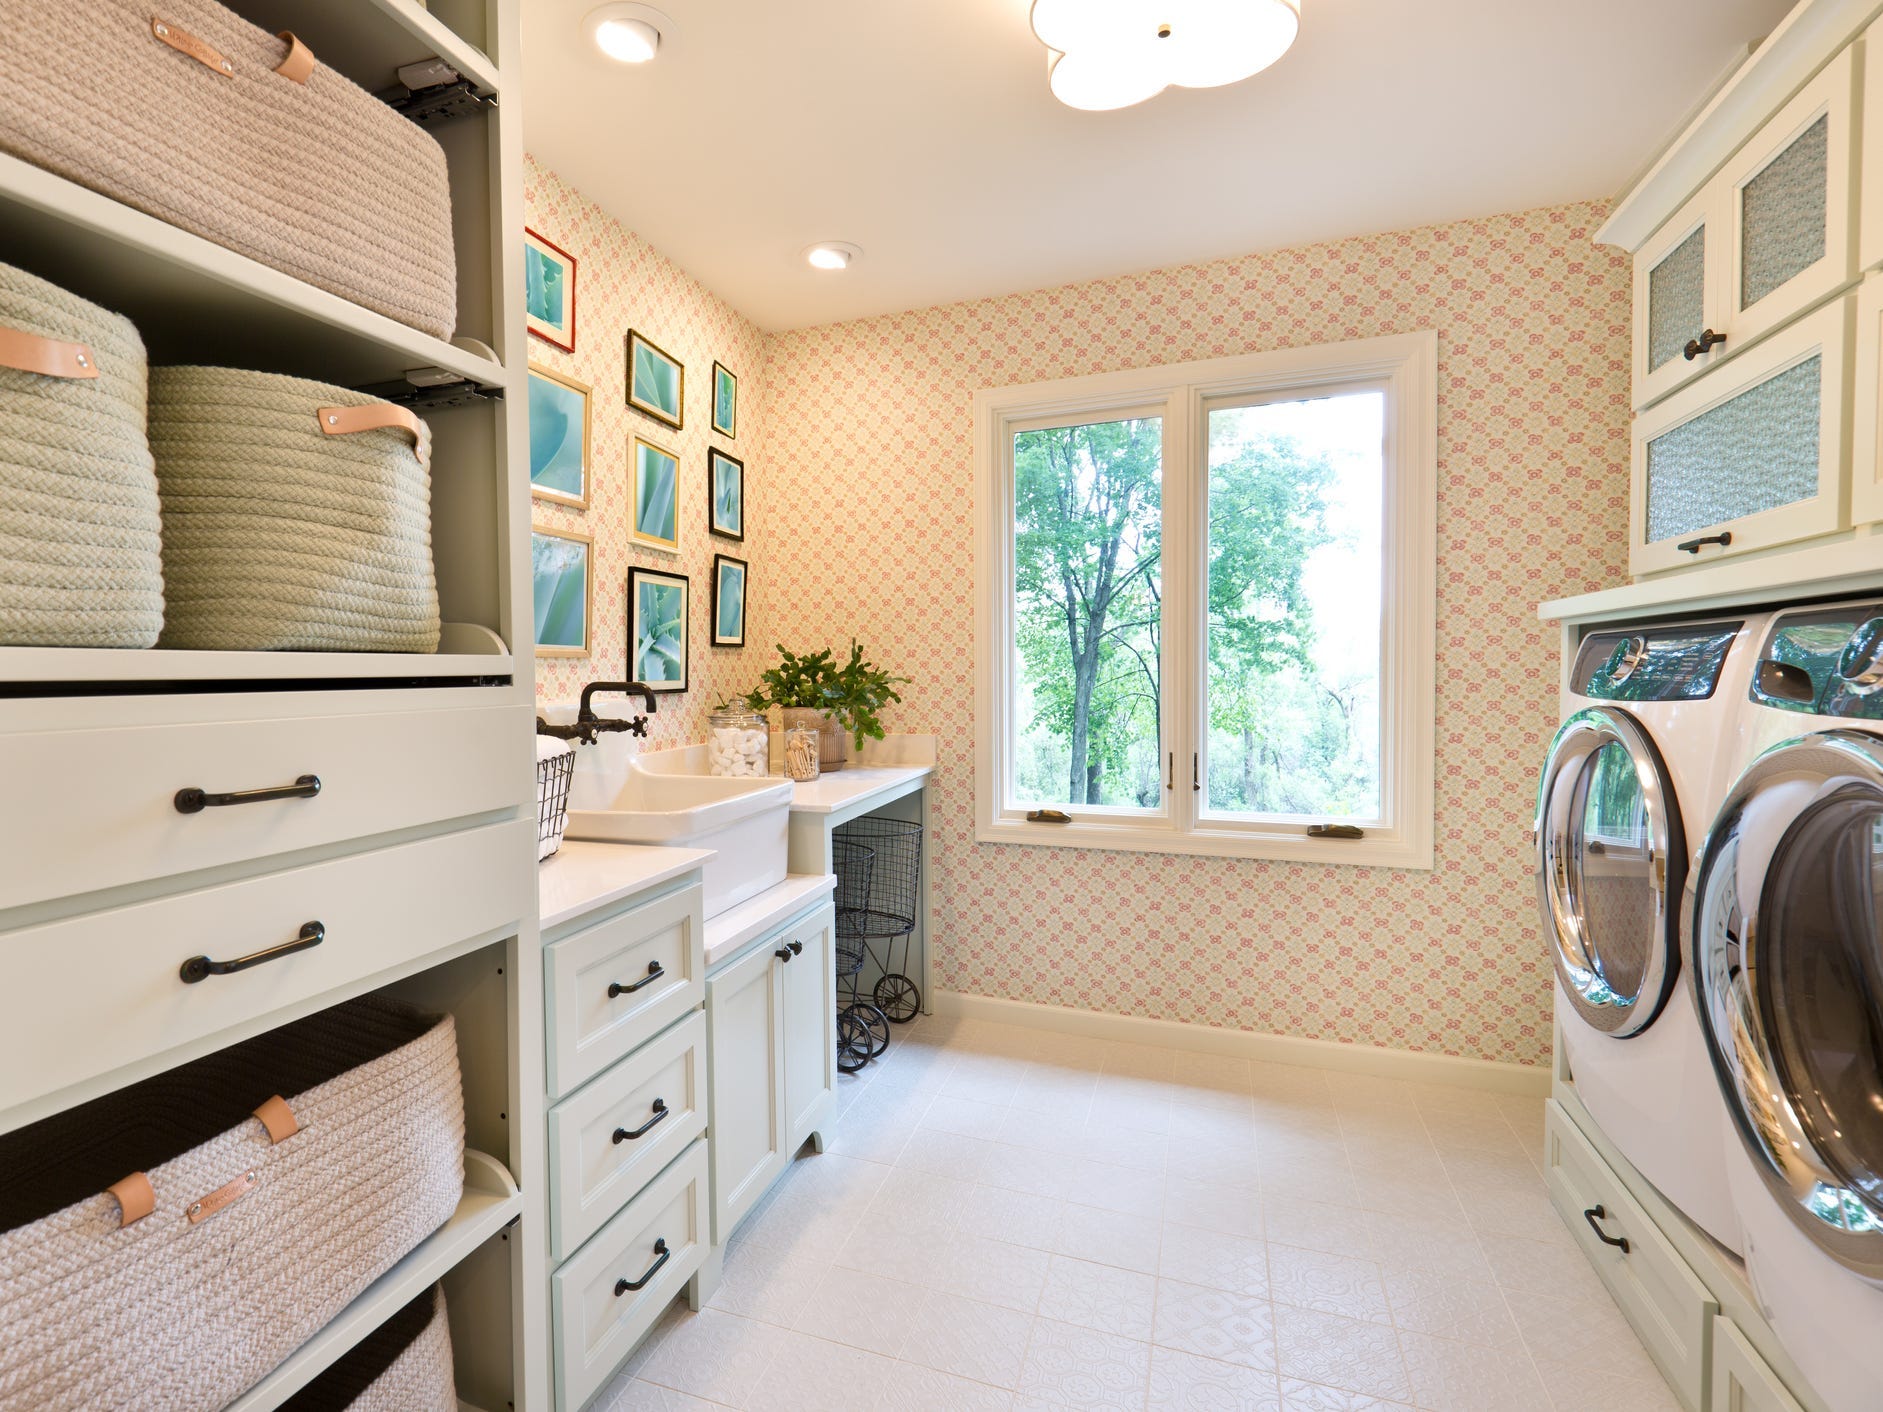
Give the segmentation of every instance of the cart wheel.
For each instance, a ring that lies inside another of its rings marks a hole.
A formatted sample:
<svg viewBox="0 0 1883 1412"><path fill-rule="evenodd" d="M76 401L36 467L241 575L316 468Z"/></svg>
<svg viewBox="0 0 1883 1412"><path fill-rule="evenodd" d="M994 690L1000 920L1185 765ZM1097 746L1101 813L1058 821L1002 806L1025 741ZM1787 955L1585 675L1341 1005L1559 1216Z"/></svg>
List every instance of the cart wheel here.
<svg viewBox="0 0 1883 1412"><path fill-rule="evenodd" d="M889 1047L890 1039L889 1019L882 1009L865 1001L848 1006L846 1012L861 1022L870 1041L870 1058L878 1057Z"/></svg>
<svg viewBox="0 0 1883 1412"><path fill-rule="evenodd" d="M913 1021L920 1012L921 999L919 990L912 980L899 973L888 973L881 977L874 988L873 998L887 1018L899 1024Z"/></svg>
<svg viewBox="0 0 1883 1412"><path fill-rule="evenodd" d="M848 1009L837 1016L837 1067L841 1073L858 1073L872 1058L872 1042L867 1025Z"/></svg>

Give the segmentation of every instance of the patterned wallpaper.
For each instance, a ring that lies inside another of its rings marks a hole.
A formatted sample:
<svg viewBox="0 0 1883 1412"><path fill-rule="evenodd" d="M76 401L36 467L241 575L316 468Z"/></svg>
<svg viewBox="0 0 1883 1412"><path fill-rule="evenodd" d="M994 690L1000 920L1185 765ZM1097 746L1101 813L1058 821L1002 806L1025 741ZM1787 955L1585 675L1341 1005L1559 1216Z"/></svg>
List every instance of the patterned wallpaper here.
<svg viewBox="0 0 1883 1412"><path fill-rule="evenodd" d="M527 224L576 258L576 348L572 355L534 336L529 339L530 360L591 385L592 455L590 504L585 511L540 500L532 502L534 524L593 536L595 583L590 658L543 658L537 664L538 701L573 701L588 680L626 678L626 575L630 563L686 574L690 582L691 649L688 692L662 696L647 737L651 749L704 739L707 713L721 699L749 688L770 654L765 624L749 601L746 649L710 646L711 570L715 552L753 561L754 583L761 572L752 552L764 535L771 496L754 490L755 446L763 430L766 409L763 388L764 334L547 168L526 157L525 198ZM681 552L671 555L630 541L630 440L637 434L679 455ZM684 429L678 433L628 407L625 396L625 338L630 327L638 330L685 365ZM711 537L707 529L706 458L709 441L748 463L745 543ZM715 358L740 377L736 440L729 441L710 430L711 365Z"/></svg>
<svg viewBox="0 0 1883 1412"><path fill-rule="evenodd" d="M1537 601L1624 581L1629 443L1629 260L1590 241L1603 208L1585 203L1256 255L788 333L768 340L763 479L766 504L806 506L802 523L769 522L753 614L791 646L840 645L854 632L878 661L917 680L887 718L891 730L939 732L943 743L936 787L937 981L960 991L1149 1017L1533 1064L1548 1054L1551 978L1536 922L1524 829L1533 806L1535 773L1556 720L1556 632L1533 617ZM1427 328L1440 333L1436 868L1421 872L977 844L972 833L971 395L977 388Z"/></svg>

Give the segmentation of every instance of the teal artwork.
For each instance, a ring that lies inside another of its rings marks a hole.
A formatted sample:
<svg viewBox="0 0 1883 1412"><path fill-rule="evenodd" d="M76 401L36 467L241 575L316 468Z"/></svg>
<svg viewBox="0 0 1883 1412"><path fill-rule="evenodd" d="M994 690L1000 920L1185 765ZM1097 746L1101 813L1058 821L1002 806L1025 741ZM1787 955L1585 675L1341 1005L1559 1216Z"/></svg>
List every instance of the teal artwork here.
<svg viewBox="0 0 1883 1412"><path fill-rule="evenodd" d="M678 548L677 504L678 496L678 460L673 454L637 438L634 443L635 489L633 537L669 550Z"/></svg>
<svg viewBox="0 0 1883 1412"><path fill-rule="evenodd" d="M531 492L539 498L586 507L588 499L589 429L588 387L533 365L529 372L528 393Z"/></svg>
<svg viewBox="0 0 1883 1412"><path fill-rule="evenodd" d="M629 574L630 608L631 675L636 680L663 691L685 691L687 684L689 621L689 580L684 576L631 567Z"/></svg>
<svg viewBox="0 0 1883 1412"><path fill-rule="evenodd" d="M630 330L627 336L628 354L628 401L631 406L676 429L683 427L684 385L684 366L637 331Z"/></svg>
<svg viewBox="0 0 1883 1412"><path fill-rule="evenodd" d="M532 563L534 640L542 655L584 655L588 652L589 598L589 542L582 538L538 531L532 533Z"/></svg>
<svg viewBox="0 0 1883 1412"><path fill-rule="evenodd" d="M576 263L574 257L534 231L525 229L524 272L526 325L530 333L566 351L573 352L575 347Z"/></svg>
<svg viewBox="0 0 1883 1412"><path fill-rule="evenodd" d="M737 377L716 361L713 366L713 410L712 423L714 431L730 439L736 439Z"/></svg>
<svg viewBox="0 0 1883 1412"><path fill-rule="evenodd" d="M714 559L713 645L718 646L743 646L745 639L745 618L747 562L718 554Z"/></svg>
<svg viewBox="0 0 1883 1412"><path fill-rule="evenodd" d="M708 481L710 497L709 520L711 531L715 534L734 539L743 540L743 462L715 449L709 453Z"/></svg>

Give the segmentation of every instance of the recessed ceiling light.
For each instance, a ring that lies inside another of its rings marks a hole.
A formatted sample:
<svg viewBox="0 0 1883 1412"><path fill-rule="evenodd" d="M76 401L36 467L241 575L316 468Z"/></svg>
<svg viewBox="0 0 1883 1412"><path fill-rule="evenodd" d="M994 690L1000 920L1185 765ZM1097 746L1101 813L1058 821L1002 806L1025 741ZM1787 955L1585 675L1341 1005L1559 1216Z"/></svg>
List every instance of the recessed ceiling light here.
<svg viewBox="0 0 1883 1412"><path fill-rule="evenodd" d="M1049 83L1053 94L1070 107L1088 110L1116 109L1143 102L1170 86L1205 88L1238 82L1273 64L1293 45L1300 26L1300 0L1110 0L1098 5L1086 0L1033 0L1030 19L1035 35L1049 49Z"/></svg>
<svg viewBox="0 0 1883 1412"><path fill-rule="evenodd" d="M648 62L655 58L664 37L672 34L672 22L664 13L647 5L636 3L610 3L590 12L583 24L593 43L606 57L622 63L639 64Z"/></svg>
<svg viewBox="0 0 1883 1412"><path fill-rule="evenodd" d="M825 241L807 247L803 253L807 261L816 269L828 271L838 271L846 269L863 254L861 248L849 242Z"/></svg>

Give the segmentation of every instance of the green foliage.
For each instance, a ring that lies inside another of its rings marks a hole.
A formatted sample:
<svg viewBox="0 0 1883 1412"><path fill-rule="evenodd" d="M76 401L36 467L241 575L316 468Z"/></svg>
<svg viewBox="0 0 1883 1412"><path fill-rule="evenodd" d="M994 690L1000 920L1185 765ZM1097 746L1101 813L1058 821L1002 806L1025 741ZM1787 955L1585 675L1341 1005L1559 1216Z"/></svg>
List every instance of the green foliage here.
<svg viewBox="0 0 1883 1412"><path fill-rule="evenodd" d="M883 740L885 733L878 714L889 703L903 700L894 687L911 679L892 675L867 662L859 645L853 639L848 660L840 667L829 650L800 656L777 645L781 663L761 674L760 685L744 698L754 711L770 707L819 709L828 712L839 725L851 733L859 750L867 738Z"/></svg>
<svg viewBox="0 0 1883 1412"><path fill-rule="evenodd" d="M635 672L638 680L650 682L681 681L685 674L684 649L686 624L685 595L677 584L641 583L640 631L635 646Z"/></svg>

